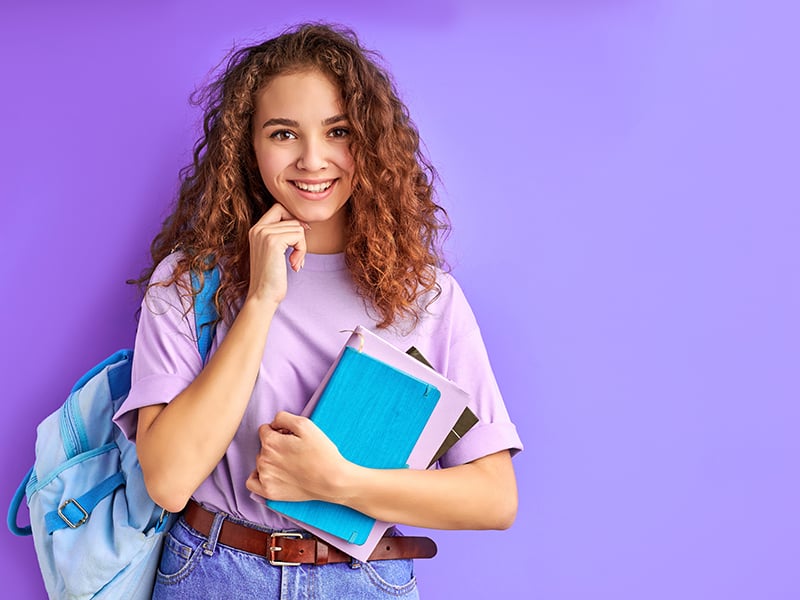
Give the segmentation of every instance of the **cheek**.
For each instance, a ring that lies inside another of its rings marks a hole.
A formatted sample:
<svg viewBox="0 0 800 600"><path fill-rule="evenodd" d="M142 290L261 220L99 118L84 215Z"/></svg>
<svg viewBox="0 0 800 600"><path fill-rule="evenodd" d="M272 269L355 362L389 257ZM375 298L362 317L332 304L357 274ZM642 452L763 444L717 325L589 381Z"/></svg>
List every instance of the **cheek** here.
<svg viewBox="0 0 800 600"><path fill-rule="evenodd" d="M340 154L337 159L337 161L341 168L346 171L352 176L354 169L355 163L352 155L349 148L343 148Z"/></svg>
<svg viewBox="0 0 800 600"><path fill-rule="evenodd" d="M283 172L289 163L288 158L283 153L272 151L268 152L260 151L256 151L256 160L260 174L265 184L269 186L270 182L274 180L279 174Z"/></svg>

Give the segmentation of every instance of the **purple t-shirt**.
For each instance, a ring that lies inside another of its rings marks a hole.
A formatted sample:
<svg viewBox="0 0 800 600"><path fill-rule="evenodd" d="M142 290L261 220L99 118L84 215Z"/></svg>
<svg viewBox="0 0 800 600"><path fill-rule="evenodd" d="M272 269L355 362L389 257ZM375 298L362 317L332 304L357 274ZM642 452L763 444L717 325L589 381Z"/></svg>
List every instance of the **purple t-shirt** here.
<svg viewBox="0 0 800 600"><path fill-rule="evenodd" d="M414 345L438 371L456 383L470 395L470 407L481 420L440 459L441 468L465 463L504 449L522 450L521 441L504 405L474 316L455 278L444 272L437 274L442 293L411 332L401 326L377 330L374 314L357 294L342 254L306 255L304 268L298 273L288 269L288 292L273 318L253 393L237 432L223 459L193 495L194 499L217 510L273 528L289 528L293 525L270 510L245 487L260 447L258 426L271 422L280 409L299 415L326 373L350 334L340 332L361 325L402 350ZM135 344L131 391L114 419L129 438L135 440L138 407L171 402L198 374L203 366L197 347L191 302L177 286L151 286L144 297ZM163 281L172 273L178 257L174 253L157 266L151 281ZM211 351L212 355L229 328L220 322Z"/></svg>

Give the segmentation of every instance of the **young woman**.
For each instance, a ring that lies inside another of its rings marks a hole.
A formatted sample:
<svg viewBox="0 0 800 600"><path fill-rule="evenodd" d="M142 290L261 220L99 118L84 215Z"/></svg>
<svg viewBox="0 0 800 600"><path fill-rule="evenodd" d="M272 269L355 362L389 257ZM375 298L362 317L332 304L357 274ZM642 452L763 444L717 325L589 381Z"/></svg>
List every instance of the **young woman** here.
<svg viewBox="0 0 800 600"><path fill-rule="evenodd" d="M202 98L205 110L204 132L183 177L177 205L152 245L153 264L143 275L147 285L136 339L132 390L116 418L119 425L135 441L149 494L171 512L185 511L166 539L153 598L418 597L411 558L427 555L424 542L381 544L387 551L377 560L357 561L305 533L302 540L269 535L298 528L266 507L264 499L291 500L318 499L346 505L380 520L433 529L503 529L514 521L518 499L510 454L522 447L498 390L475 319L455 280L443 270L437 243L445 226L443 210L433 201L434 171L420 152L418 135L387 74L351 32L321 25L303 25L264 43L236 51ZM399 348L417 347L435 368L467 391L480 422L430 470L374 470L350 463L312 422L299 415L343 345L346 330L365 326ZM221 318L205 365L197 349L190 275L216 266L222 278L214 302ZM303 562L300 566L273 565L282 562Z"/></svg>

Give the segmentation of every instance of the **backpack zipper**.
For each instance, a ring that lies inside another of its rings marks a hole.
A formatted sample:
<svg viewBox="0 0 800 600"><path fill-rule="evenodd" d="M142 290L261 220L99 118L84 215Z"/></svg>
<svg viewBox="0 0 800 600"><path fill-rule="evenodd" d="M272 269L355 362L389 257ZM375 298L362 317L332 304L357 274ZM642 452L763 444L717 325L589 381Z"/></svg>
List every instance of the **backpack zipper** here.
<svg viewBox="0 0 800 600"><path fill-rule="evenodd" d="M89 445L84 423L80 413L78 398L79 390L75 390L68 398L61 410L60 419L60 428L65 452L67 460L87 450Z"/></svg>

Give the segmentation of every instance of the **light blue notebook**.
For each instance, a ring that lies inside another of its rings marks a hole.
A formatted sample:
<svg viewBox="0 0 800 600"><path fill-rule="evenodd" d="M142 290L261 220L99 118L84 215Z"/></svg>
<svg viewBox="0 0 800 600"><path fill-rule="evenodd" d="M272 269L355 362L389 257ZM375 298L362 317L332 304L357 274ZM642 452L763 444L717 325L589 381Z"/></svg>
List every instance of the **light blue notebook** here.
<svg viewBox="0 0 800 600"><path fill-rule="evenodd" d="M344 351L310 418L326 433L346 459L365 467L386 469L407 467L406 462L440 397L439 389L349 346ZM348 507L321 501L288 502L267 500L267 506L278 512L358 545L365 543L376 520Z"/></svg>

